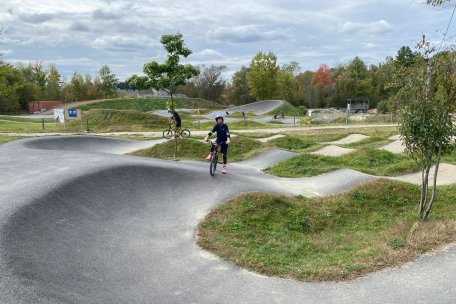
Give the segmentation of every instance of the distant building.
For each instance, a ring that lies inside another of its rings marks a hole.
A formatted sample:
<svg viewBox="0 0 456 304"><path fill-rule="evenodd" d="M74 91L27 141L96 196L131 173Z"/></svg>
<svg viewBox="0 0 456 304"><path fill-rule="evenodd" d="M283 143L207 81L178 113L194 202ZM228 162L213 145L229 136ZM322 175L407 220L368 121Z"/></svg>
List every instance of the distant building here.
<svg viewBox="0 0 456 304"><path fill-rule="evenodd" d="M41 112L59 107L59 106L63 105L63 102L61 101L30 101L28 104L28 109L30 113L34 113Z"/></svg>

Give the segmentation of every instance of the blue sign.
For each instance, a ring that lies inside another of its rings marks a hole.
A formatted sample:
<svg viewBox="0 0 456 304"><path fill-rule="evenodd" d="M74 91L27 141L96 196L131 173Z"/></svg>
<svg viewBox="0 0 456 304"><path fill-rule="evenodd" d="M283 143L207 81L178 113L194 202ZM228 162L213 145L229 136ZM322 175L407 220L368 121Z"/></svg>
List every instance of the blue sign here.
<svg viewBox="0 0 456 304"><path fill-rule="evenodd" d="M77 110L75 109L68 109L69 118L70 117L77 118Z"/></svg>

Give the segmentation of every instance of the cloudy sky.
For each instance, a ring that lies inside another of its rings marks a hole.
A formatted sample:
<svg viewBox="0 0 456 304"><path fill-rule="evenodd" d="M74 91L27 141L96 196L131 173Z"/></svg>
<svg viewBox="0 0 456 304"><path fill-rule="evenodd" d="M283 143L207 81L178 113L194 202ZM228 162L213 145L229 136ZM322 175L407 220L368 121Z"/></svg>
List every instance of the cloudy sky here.
<svg viewBox="0 0 456 304"><path fill-rule="evenodd" d="M0 12L0 26L4 31L0 43L0 51L3 55L3 60L12 63L41 61L46 65L53 62L67 79L74 72L95 75L101 65L108 64L121 81L134 73L141 73L143 64L152 60L162 61L166 55L159 41L161 35L182 32L187 45L194 53L185 61L198 65L224 65L228 66L227 79L243 65L248 65L258 51L273 51L277 56L280 64L295 60L299 62L302 70L315 70L322 62L332 66L345 63L355 56L360 56L367 64L378 64L387 56L393 56L402 45L415 46L423 33L438 43L441 39L451 17L451 9L437 9L421 4L425 0L346 0L342 1L316 0L233 0L220 1L206 0L89 0L3 0ZM452 25L449 36L455 32Z"/></svg>

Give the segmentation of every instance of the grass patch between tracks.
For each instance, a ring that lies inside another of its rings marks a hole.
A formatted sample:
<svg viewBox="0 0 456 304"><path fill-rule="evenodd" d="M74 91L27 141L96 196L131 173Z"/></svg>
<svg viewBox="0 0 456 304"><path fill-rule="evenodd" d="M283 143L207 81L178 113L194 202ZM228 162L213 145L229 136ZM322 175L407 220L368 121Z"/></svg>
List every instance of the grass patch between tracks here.
<svg viewBox="0 0 456 304"><path fill-rule="evenodd" d="M99 102L80 106L79 108L84 111L95 109L129 110L133 110L141 112L146 112L158 110L163 110L167 109L167 104L168 98L121 98L117 99L104 100ZM208 100L200 99L198 98L194 99L176 98L175 101L176 108L190 108L221 109L223 106Z"/></svg>
<svg viewBox="0 0 456 304"><path fill-rule="evenodd" d="M13 136L0 136L0 144L1 144L11 141L19 139L25 138L27 137Z"/></svg>
<svg viewBox="0 0 456 304"><path fill-rule="evenodd" d="M376 180L339 195L321 198L288 197L274 194L256 193L242 194L212 210L198 226L198 245L239 266L265 275L309 281L333 281L348 280L389 267L397 266L413 260L419 255L456 240L456 186L439 187L438 197L429 221L424 223L416 222L417 205L420 193L419 187L401 182L385 180Z"/></svg>
<svg viewBox="0 0 456 304"><path fill-rule="evenodd" d="M261 149L261 142L248 138L238 136L232 138L228 148L228 162L239 161L247 158L254 154L257 149ZM210 151L210 144L202 142L201 140L189 139L179 139L177 147L177 157L180 159L205 160ZM174 140L170 140L166 142L147 149L134 152L132 155L138 156L168 159L174 159Z"/></svg>
<svg viewBox="0 0 456 304"><path fill-rule="evenodd" d="M369 174L381 176L393 176L416 172L420 170L419 165L409 157L400 154L396 154L383 150L378 149L371 147L361 147L353 152L339 157L335 157L307 154L301 154L280 163L266 170L270 174L285 177L295 177L312 176L333 171L338 169L347 168L357 170Z"/></svg>

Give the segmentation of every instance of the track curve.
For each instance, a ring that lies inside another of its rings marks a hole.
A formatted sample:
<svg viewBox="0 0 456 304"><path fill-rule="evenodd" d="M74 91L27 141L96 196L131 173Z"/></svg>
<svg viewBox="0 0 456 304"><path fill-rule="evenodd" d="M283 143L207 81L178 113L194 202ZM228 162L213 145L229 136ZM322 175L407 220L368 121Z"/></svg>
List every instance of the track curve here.
<svg viewBox="0 0 456 304"><path fill-rule="evenodd" d="M456 270L456 249L451 248L436 255L424 257L407 267L375 274L350 283L304 283L255 275L220 260L200 250L194 243L195 228L199 220L214 206L244 191L267 191L288 194L334 194L371 178L345 169L319 177L293 180L275 178L241 166L232 166L228 175L209 176L207 165L196 162L174 162L111 154L112 149L117 151L115 142L101 138L79 137L73 148L83 146L79 151L61 149L63 143L76 139L65 137L56 137L51 140L45 138L20 140L0 146L0 202L0 298L3 303L304 303L356 303L368 301L372 303L451 303L456 297L456 291L452 288ZM127 150L132 149L136 142L118 141L119 146ZM325 181L331 181L332 187L322 187ZM353 183L348 182L347 176L355 176Z"/></svg>

